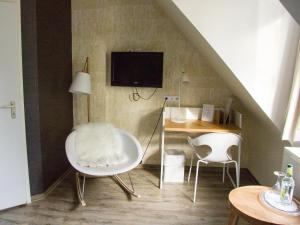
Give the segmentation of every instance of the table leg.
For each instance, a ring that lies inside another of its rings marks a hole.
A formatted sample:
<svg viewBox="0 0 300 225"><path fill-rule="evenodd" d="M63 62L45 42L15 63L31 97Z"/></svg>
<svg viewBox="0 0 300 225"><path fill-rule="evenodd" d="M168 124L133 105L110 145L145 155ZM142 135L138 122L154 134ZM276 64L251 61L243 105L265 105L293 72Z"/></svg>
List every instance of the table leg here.
<svg viewBox="0 0 300 225"><path fill-rule="evenodd" d="M232 209L229 216L228 225L237 225L238 223L239 218L238 214L236 214Z"/></svg>
<svg viewBox="0 0 300 225"><path fill-rule="evenodd" d="M162 126L161 130L162 128L161 133L160 147L161 159L161 169L160 173L159 188L162 189L163 185L163 170L164 172L163 168L164 164L163 166L164 162L164 140L165 136L164 129Z"/></svg>

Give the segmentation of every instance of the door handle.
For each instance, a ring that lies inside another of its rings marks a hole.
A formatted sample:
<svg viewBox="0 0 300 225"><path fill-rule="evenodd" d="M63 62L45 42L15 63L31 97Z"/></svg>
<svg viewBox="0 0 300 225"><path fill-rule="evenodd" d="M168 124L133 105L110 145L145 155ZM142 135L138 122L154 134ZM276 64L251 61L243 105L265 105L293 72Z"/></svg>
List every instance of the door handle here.
<svg viewBox="0 0 300 225"><path fill-rule="evenodd" d="M10 101L10 104L6 105L4 105L0 106L0 109L10 109L11 111L11 118L14 119L16 118L16 106L15 101Z"/></svg>

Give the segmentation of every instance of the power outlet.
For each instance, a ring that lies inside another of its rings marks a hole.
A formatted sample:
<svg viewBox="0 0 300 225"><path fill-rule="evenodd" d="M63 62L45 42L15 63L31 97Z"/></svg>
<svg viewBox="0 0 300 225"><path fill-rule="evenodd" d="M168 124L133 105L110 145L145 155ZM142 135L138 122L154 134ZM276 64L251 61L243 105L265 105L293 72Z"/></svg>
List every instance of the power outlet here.
<svg viewBox="0 0 300 225"><path fill-rule="evenodd" d="M171 101L179 101L179 96L164 96L164 100Z"/></svg>

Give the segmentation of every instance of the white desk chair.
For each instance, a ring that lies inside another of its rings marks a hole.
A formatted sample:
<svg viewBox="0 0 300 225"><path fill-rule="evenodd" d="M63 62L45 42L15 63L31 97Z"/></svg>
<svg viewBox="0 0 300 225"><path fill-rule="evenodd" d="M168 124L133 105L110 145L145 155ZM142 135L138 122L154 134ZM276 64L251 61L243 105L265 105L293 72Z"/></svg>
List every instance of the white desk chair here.
<svg viewBox="0 0 300 225"><path fill-rule="evenodd" d="M205 134L193 139L188 136L188 141L191 146L193 150L190 166L188 178L188 183L190 179L191 171L193 160L194 153L198 159L197 163L196 174L193 203L196 199L196 194L198 178L198 174L199 166L200 162L207 164L211 162L223 163L223 183L225 178L225 167L227 166L227 174L231 181L234 187L239 187L240 171L239 162L233 160L231 155L228 151L231 146L237 146L239 151L240 151L240 146L241 138L239 135L231 133L208 133L210 134ZM196 147L200 146L208 146L211 148L211 152L205 157L201 157L197 151L196 152ZM229 173L229 168L230 167L226 165L230 163L234 163L236 168L236 185Z"/></svg>

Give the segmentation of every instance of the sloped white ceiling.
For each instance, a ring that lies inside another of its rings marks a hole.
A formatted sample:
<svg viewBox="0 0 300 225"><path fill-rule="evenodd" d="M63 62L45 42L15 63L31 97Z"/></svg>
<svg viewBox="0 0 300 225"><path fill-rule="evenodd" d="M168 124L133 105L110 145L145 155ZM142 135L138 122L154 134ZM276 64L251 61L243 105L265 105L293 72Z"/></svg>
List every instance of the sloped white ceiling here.
<svg viewBox="0 0 300 225"><path fill-rule="evenodd" d="M300 30L298 25L282 5L279 1L269 0L190 0L157 0L157 2L175 22L187 36L209 60L213 67L226 82L233 92L243 103L247 107L253 112L263 118L271 120L275 126L282 130L286 113L292 80Z"/></svg>

